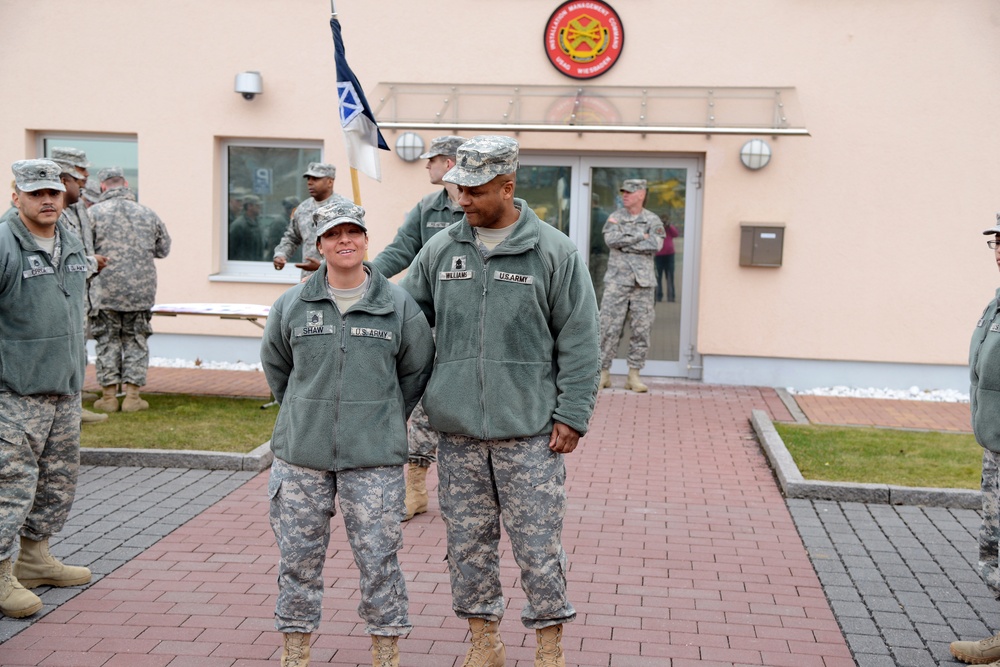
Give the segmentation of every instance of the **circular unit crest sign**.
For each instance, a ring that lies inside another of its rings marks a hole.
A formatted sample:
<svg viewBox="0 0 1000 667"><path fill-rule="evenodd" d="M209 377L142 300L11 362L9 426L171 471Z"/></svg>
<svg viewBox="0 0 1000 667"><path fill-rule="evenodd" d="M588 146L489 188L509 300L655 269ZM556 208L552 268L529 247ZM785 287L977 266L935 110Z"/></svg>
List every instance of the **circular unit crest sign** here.
<svg viewBox="0 0 1000 667"><path fill-rule="evenodd" d="M552 65L563 74L575 79L591 79L607 72L617 61L621 54L624 38L621 21L616 11L606 3L598 0L571 0L560 5L549 18L545 33L545 51Z"/></svg>

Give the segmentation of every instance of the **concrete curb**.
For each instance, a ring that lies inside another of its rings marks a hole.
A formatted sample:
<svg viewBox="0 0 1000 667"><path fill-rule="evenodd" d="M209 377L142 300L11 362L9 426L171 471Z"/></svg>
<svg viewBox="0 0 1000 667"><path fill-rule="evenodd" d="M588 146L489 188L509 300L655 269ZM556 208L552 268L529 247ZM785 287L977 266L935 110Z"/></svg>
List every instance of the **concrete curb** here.
<svg viewBox="0 0 1000 667"><path fill-rule="evenodd" d="M158 450L115 448L81 448L81 465L180 468L215 470L230 470L259 472L269 467L273 459L269 440L247 454L222 453L198 450Z"/></svg>
<svg viewBox="0 0 1000 667"><path fill-rule="evenodd" d="M798 498L812 500L827 500L843 502L876 503L896 505L916 505L934 507L969 509L981 510L981 492L972 490L911 487L877 484L858 484L838 482L809 481L805 480L765 410L752 410L751 423L770 463L775 472L782 491L787 498Z"/></svg>

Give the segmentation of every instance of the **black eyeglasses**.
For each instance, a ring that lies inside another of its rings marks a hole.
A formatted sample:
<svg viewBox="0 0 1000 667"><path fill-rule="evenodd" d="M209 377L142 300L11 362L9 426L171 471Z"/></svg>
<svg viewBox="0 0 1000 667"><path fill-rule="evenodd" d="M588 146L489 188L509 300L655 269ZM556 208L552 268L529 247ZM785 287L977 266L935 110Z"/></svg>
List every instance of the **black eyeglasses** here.
<svg viewBox="0 0 1000 667"><path fill-rule="evenodd" d="M996 249L998 245L998 241L992 240L994 241L988 241L986 242L989 248L992 249Z"/></svg>

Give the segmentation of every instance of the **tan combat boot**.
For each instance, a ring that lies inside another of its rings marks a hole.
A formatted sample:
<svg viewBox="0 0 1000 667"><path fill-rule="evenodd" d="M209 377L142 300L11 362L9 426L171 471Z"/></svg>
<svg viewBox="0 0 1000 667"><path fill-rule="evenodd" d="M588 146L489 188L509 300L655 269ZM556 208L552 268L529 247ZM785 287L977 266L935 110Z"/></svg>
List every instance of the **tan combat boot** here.
<svg viewBox="0 0 1000 667"><path fill-rule="evenodd" d="M371 635L373 667L399 667L399 659L398 638L395 636L389 636Z"/></svg>
<svg viewBox="0 0 1000 667"><path fill-rule="evenodd" d="M639 369L630 368L628 374L625 384L625 389L629 389L637 393L644 393L648 391L648 387L639 379Z"/></svg>
<svg viewBox="0 0 1000 667"><path fill-rule="evenodd" d="M91 573L88 568L76 566L66 566L49 553L48 537L38 542L22 536L20 540L20 552L16 563L13 568L13 575L27 588L33 588L44 585L59 587L75 586L88 583L91 579Z"/></svg>
<svg viewBox="0 0 1000 667"><path fill-rule="evenodd" d="M22 586L12 572L12 565L10 559L0 561L0 613L11 618L22 618L38 612L42 607L42 601L33 593Z"/></svg>
<svg viewBox="0 0 1000 667"><path fill-rule="evenodd" d="M1000 633L998 635L977 641L955 641L950 644L950 652L957 659L968 664L987 664L996 661L1000 661Z"/></svg>
<svg viewBox="0 0 1000 667"><path fill-rule="evenodd" d="M610 375L610 371L607 369L602 369L600 372L600 379L598 388L599 390L612 387Z"/></svg>
<svg viewBox="0 0 1000 667"><path fill-rule="evenodd" d="M112 385L101 388L103 393L101 398L95 401L93 407L97 410L110 413L119 411L119 405L117 397L117 385Z"/></svg>
<svg viewBox="0 0 1000 667"><path fill-rule="evenodd" d="M403 521L407 521L417 514L426 513L428 506L428 494L426 488L426 479L428 471L428 467L424 467L411 463L408 467L406 483L406 495L405 500L406 514Z"/></svg>
<svg viewBox="0 0 1000 667"><path fill-rule="evenodd" d="M311 633L301 633L293 632L291 633L284 633L283 637L284 645L280 663L281 667L309 667L310 649L309 644Z"/></svg>
<svg viewBox="0 0 1000 667"><path fill-rule="evenodd" d="M108 420L108 414L100 414L92 412L86 409L81 408L81 424L88 424L104 422Z"/></svg>
<svg viewBox="0 0 1000 667"><path fill-rule="evenodd" d="M139 386L132 384L124 384L126 395L121 406L122 412L135 412L149 409L149 403L140 397Z"/></svg>
<svg viewBox="0 0 1000 667"><path fill-rule="evenodd" d="M470 618L469 624L472 635L471 640L472 644L461 667L505 667L505 648L498 631L499 622L475 618Z"/></svg>
<svg viewBox="0 0 1000 667"><path fill-rule="evenodd" d="M561 643L563 626L559 624L536 630L537 649L534 663L535 667L565 667L566 663Z"/></svg>

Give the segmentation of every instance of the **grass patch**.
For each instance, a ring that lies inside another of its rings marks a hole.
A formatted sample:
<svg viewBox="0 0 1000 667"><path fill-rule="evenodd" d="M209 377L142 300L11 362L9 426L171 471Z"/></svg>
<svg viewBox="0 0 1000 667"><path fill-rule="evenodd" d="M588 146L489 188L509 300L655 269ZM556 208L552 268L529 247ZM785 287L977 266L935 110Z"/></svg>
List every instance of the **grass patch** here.
<svg viewBox="0 0 1000 667"><path fill-rule="evenodd" d="M888 429L789 424L774 423L775 427L804 477L811 480L882 484L917 487L980 489L982 449L971 434L907 431Z"/></svg>
<svg viewBox="0 0 1000 667"><path fill-rule="evenodd" d="M82 430L81 446L89 448L121 448L179 450L199 450L233 453L248 453L270 439L278 411L277 406L261 409L266 399L241 399L171 394L167 395L142 394L150 405L149 410L131 413L111 413L107 422L85 425ZM92 409L92 401L84 406Z"/></svg>

